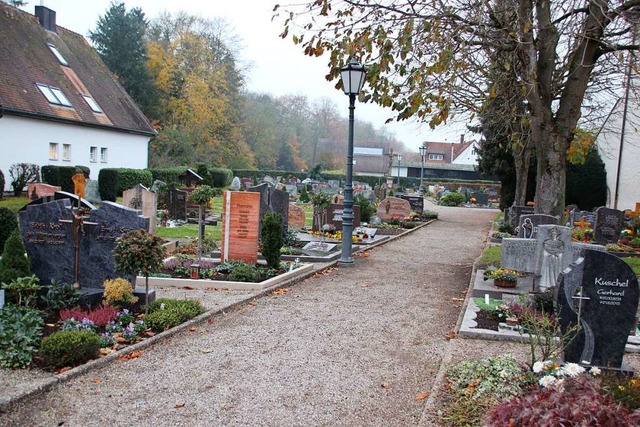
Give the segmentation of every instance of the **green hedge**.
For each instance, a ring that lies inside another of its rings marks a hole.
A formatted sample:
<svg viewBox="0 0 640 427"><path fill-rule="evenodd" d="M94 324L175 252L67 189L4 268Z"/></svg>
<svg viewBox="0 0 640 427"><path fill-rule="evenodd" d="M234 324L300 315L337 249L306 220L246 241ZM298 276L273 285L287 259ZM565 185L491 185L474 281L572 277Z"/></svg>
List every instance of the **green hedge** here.
<svg viewBox="0 0 640 427"><path fill-rule="evenodd" d="M158 180L165 182L168 185L174 183L179 183L180 181L179 177L187 172L188 167L184 166L179 167L165 168L161 168L149 169L150 173L151 171L153 181Z"/></svg>
<svg viewBox="0 0 640 427"><path fill-rule="evenodd" d="M117 169L118 173L118 195L121 195L123 191L132 188L137 185L141 184L148 188L152 186L153 180L153 175L149 170L145 169L131 169L121 168Z"/></svg>
<svg viewBox="0 0 640 427"><path fill-rule="evenodd" d="M118 195L119 181L119 175L117 169L109 168L105 168L100 170L98 179L99 183L99 190L100 196L103 201L110 201L115 202Z"/></svg>

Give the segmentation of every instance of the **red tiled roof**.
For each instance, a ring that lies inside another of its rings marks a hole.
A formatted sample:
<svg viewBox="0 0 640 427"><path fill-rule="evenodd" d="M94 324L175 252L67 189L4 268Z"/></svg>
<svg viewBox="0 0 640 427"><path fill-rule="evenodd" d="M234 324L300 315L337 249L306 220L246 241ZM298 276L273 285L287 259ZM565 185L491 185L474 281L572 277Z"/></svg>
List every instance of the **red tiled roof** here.
<svg viewBox="0 0 640 427"><path fill-rule="evenodd" d="M436 142L429 141L424 143L427 148L425 163L451 163L468 147L474 143L474 141L470 141L462 143ZM429 154L443 154L443 160L429 160Z"/></svg>
<svg viewBox="0 0 640 427"><path fill-rule="evenodd" d="M95 51L82 36L59 26L56 32L47 31L39 23L35 16L0 2L0 97L0 107L5 113L72 122L80 124L149 135L154 135L155 131L140 110L107 68ZM71 103L73 108L51 105L37 88L36 82L61 89ZM83 98L83 94L92 96L105 114L95 114ZM52 43L66 60L69 67L61 65L46 44Z"/></svg>

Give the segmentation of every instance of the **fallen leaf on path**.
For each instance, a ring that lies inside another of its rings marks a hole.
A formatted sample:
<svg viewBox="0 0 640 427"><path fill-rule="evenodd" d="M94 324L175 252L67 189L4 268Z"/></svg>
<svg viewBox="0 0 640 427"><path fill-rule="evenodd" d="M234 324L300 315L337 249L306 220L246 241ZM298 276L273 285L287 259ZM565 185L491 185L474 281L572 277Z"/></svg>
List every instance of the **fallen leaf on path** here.
<svg viewBox="0 0 640 427"><path fill-rule="evenodd" d="M197 328L196 327L193 327L189 328L189 331L192 332L196 332L197 330Z"/></svg>
<svg viewBox="0 0 640 427"><path fill-rule="evenodd" d="M169 339L168 338L164 338L163 340L162 338L161 344L163 345L167 345L169 343Z"/></svg>
<svg viewBox="0 0 640 427"><path fill-rule="evenodd" d="M194 288L189 286L183 286L182 289L189 290L194 290Z"/></svg>
<svg viewBox="0 0 640 427"><path fill-rule="evenodd" d="M148 330L144 332L144 336L145 335L149 337L152 337L156 335L157 334L149 330Z"/></svg>
<svg viewBox="0 0 640 427"><path fill-rule="evenodd" d="M175 408L181 408L185 406L185 403L183 402L178 402L180 403L176 403Z"/></svg>
<svg viewBox="0 0 640 427"><path fill-rule="evenodd" d="M205 354L210 353L214 351L213 349L201 349L200 351Z"/></svg>
<svg viewBox="0 0 640 427"><path fill-rule="evenodd" d="M454 339L457 337L457 333L454 331L452 331L444 335L445 338L449 340Z"/></svg>
<svg viewBox="0 0 640 427"><path fill-rule="evenodd" d="M215 321L215 319L213 318L209 318L208 321L209 324L213 324Z"/></svg>
<svg viewBox="0 0 640 427"><path fill-rule="evenodd" d="M388 383L384 382L380 384L380 387L383 388L387 388L389 387Z"/></svg>
<svg viewBox="0 0 640 427"><path fill-rule="evenodd" d="M371 286L369 284L365 284L360 287L364 288L368 288Z"/></svg>
<svg viewBox="0 0 640 427"><path fill-rule="evenodd" d="M94 378L90 380L93 383L98 384L102 382L103 381L99 378Z"/></svg>
<svg viewBox="0 0 640 427"><path fill-rule="evenodd" d="M253 306L257 306L257 302L253 300L251 301L250 301L246 304Z"/></svg>
<svg viewBox="0 0 640 427"><path fill-rule="evenodd" d="M71 367L62 367L64 368L60 368L60 369L55 371L54 374L60 374L65 372L71 369Z"/></svg>
<svg viewBox="0 0 640 427"><path fill-rule="evenodd" d="M429 396L429 392L427 390L416 395L416 400L420 401L423 400Z"/></svg>
<svg viewBox="0 0 640 427"><path fill-rule="evenodd" d="M464 300L464 298L454 298L456 297L452 298L452 301L463 302Z"/></svg>
<svg viewBox="0 0 640 427"><path fill-rule="evenodd" d="M272 292L273 295L280 295L288 293L290 289L288 288L279 288L281 289L277 289Z"/></svg>
<svg viewBox="0 0 640 427"><path fill-rule="evenodd" d="M130 353L123 355L119 356L118 359L119 362L123 362L129 360L131 360L137 358L144 353L143 352L142 350L139 351L134 351Z"/></svg>

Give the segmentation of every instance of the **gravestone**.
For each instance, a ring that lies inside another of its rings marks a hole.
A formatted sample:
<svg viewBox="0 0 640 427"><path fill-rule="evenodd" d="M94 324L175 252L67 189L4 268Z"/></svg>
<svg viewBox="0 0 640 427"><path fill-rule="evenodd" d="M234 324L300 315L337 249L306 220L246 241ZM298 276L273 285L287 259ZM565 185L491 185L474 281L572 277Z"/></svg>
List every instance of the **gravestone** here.
<svg viewBox="0 0 640 427"><path fill-rule="evenodd" d="M187 206L188 192L181 190L177 189L176 184L170 184L168 187L168 207L169 217L173 219L185 221L187 220Z"/></svg>
<svg viewBox="0 0 640 427"><path fill-rule="evenodd" d="M516 230L518 238L536 238L538 231L538 226L547 224L554 225L558 225L559 221L556 217L542 214L527 214L520 216L519 224Z"/></svg>
<svg viewBox="0 0 640 427"><path fill-rule="evenodd" d="M565 362L584 363L605 368L621 369L626 344L630 332L635 326L639 294L637 278L630 266L616 256L603 252L586 250L583 258L569 268L561 275L556 299L562 333L566 338L564 357Z"/></svg>
<svg viewBox="0 0 640 427"><path fill-rule="evenodd" d="M424 207L424 198L421 196L419 196L401 195L400 198L401 198L408 201L410 205L411 211L413 211L419 214L423 213Z"/></svg>
<svg viewBox="0 0 640 427"><path fill-rule="evenodd" d="M268 175L267 175L262 178L261 183L266 183L271 187L275 187L278 182L277 181L277 180L272 177Z"/></svg>
<svg viewBox="0 0 640 427"><path fill-rule="evenodd" d="M596 221L596 215L594 212L574 210L570 215L570 222L573 227L576 222L580 222L584 219L585 222L589 223L588 227L593 227Z"/></svg>
<svg viewBox="0 0 640 427"><path fill-rule="evenodd" d="M324 252L327 253L332 251L337 245L338 244L323 242L309 242L302 248L303 250L312 251Z"/></svg>
<svg viewBox="0 0 640 427"><path fill-rule="evenodd" d="M489 201L489 196L487 193L480 191L476 192L472 192L470 197L474 197L476 200L476 204L485 206L488 205Z"/></svg>
<svg viewBox="0 0 640 427"><path fill-rule="evenodd" d="M253 178L241 178L240 181L241 181L242 187L244 190L248 190L250 188L254 186L254 182Z"/></svg>
<svg viewBox="0 0 640 427"><path fill-rule="evenodd" d="M288 226L289 196L285 191L278 190L267 183L263 183L259 185L248 189L249 192L259 193L260 197L259 208L260 223L265 213L270 212L279 213L282 217L282 221L283 231L286 232Z"/></svg>
<svg viewBox="0 0 640 427"><path fill-rule="evenodd" d="M156 223L157 199L157 193L152 192L140 183L131 189L125 190L123 193L123 205L127 206L133 209L141 210L143 215L149 218L149 228L147 231L151 233L155 233Z"/></svg>
<svg viewBox="0 0 640 427"><path fill-rule="evenodd" d="M505 209L505 218L511 225L514 229L519 225L520 215L527 215L534 214L534 208L531 206L522 206L514 205L509 208Z"/></svg>
<svg viewBox="0 0 640 427"><path fill-rule="evenodd" d="M292 203L290 203L288 213L288 228L300 229L304 228L306 219L305 216L305 212L303 209Z"/></svg>
<svg viewBox="0 0 640 427"><path fill-rule="evenodd" d="M191 169L189 169L184 173L177 178L182 182L185 187L189 188L193 188L203 182L203 178L201 176Z"/></svg>
<svg viewBox="0 0 640 427"><path fill-rule="evenodd" d="M411 207L408 201L400 198L392 197L388 197L379 203L377 210L377 215L382 221L399 220L403 220L410 216Z"/></svg>
<svg viewBox="0 0 640 427"><path fill-rule="evenodd" d="M298 196L298 193L297 186L293 184L285 184L284 187L284 191L286 191L288 193L293 196Z"/></svg>
<svg viewBox="0 0 640 427"><path fill-rule="evenodd" d="M339 231L343 229L343 222L344 204L333 204L329 206L327 215L328 219L328 223L333 226L336 231ZM353 219L352 230L356 227L360 226L360 206L355 204L352 206L353 214Z"/></svg>
<svg viewBox="0 0 640 427"><path fill-rule="evenodd" d="M611 243L615 243L618 241L624 220L624 212L616 209L612 209L605 207L601 207L596 210L596 217L594 229L594 240L598 243L604 244Z"/></svg>
<svg viewBox="0 0 640 427"><path fill-rule="evenodd" d="M231 188L234 191L239 191L241 188L241 183L240 179L236 176L232 179Z"/></svg>
<svg viewBox="0 0 640 427"><path fill-rule="evenodd" d="M257 262L258 245L260 194L256 192L237 192L227 191L224 193L222 221L221 262L236 260L240 260L253 264Z"/></svg>
<svg viewBox="0 0 640 427"><path fill-rule="evenodd" d="M52 202L52 201L68 199L71 205L72 206L76 207L80 204L83 209L96 209L96 207L85 199L80 199L77 195L70 193L62 191L57 191L51 196L45 196L31 201L26 205L25 205L18 211L23 211L27 209L27 207L31 205L35 205Z"/></svg>
<svg viewBox="0 0 640 427"><path fill-rule="evenodd" d="M45 183L28 183L28 194L29 200L34 200L42 197L49 196L53 196L56 191L61 191L61 187L57 186L50 185Z"/></svg>
<svg viewBox="0 0 640 427"><path fill-rule="evenodd" d="M89 179L91 180L87 180L85 188L85 197L90 203L94 204L102 202L100 195L99 190L99 183L97 180L93 180Z"/></svg>
<svg viewBox="0 0 640 427"><path fill-rule="evenodd" d="M535 239L513 238L506 238L502 240L501 251L501 266L507 268L527 273L532 273L535 271L537 242Z"/></svg>
<svg viewBox="0 0 640 427"><path fill-rule="evenodd" d="M42 283L49 283L52 279L65 283L73 283L75 278L75 254L72 225L74 218L71 199L66 198L45 203L28 205L25 210L20 212L20 229L27 253L32 263L32 270ZM99 209L90 209L87 217L83 218L84 224L80 230L78 256L78 281L83 288L101 289L105 280L125 276L121 274L116 274L112 251L115 245L115 240L124 232L135 229L147 229L149 219L141 215L139 211L110 202L104 201Z"/></svg>

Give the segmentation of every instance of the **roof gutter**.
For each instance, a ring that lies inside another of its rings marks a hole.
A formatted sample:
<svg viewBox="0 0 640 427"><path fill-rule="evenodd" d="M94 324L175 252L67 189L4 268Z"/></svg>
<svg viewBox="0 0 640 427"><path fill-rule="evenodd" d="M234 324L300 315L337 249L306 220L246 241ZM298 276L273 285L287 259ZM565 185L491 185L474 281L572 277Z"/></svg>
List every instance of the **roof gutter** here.
<svg viewBox="0 0 640 427"><path fill-rule="evenodd" d="M31 118L53 122L69 124L86 127L115 131L131 134L153 137L157 135L157 131L149 131L104 125L97 123L88 123L83 121L54 117L38 113L9 109L5 108L0 110L0 117L2 116L1 113L23 117Z"/></svg>

